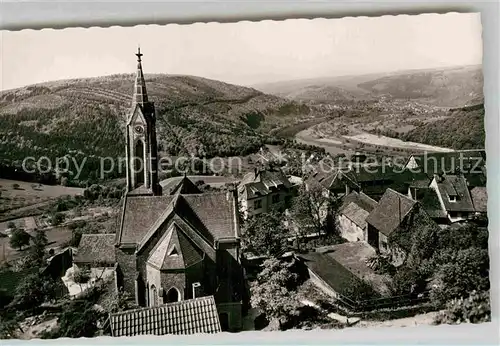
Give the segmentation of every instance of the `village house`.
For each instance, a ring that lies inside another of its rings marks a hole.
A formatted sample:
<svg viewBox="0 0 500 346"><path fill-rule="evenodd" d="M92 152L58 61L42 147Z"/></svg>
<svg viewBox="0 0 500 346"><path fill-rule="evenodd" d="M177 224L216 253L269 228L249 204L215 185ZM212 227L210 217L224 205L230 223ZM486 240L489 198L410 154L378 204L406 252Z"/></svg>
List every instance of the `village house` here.
<svg viewBox="0 0 500 346"><path fill-rule="evenodd" d="M327 168L323 171L319 169L308 177L306 181L306 185L318 185L339 197L346 196L352 191L362 192L375 200L379 200L388 187L401 193L408 193L408 186L417 182L429 183L430 179L425 174L411 171L403 167L399 167L388 165L352 165L347 167L343 167Z"/></svg>
<svg viewBox="0 0 500 346"><path fill-rule="evenodd" d="M398 266L402 264L406 258L406 253L407 249L395 244L390 245L389 238L395 233L403 231L411 234L413 230L417 231L424 227L439 227L435 223L418 202L398 192L391 189L387 189L375 208L370 213L366 218L367 228L367 242L379 253L390 257L394 265Z"/></svg>
<svg viewBox="0 0 500 346"><path fill-rule="evenodd" d="M87 248L85 240L78 252L77 263L87 263L87 258L94 257L93 262L109 264L114 260L116 290L122 290L128 293L139 307L152 308L166 304L204 297L213 296L217 311L224 330L235 331L241 329L242 311L243 271L240 262L240 236L237 191L200 194L186 176L162 189L158 181L156 132L154 104L148 98L141 63L141 55L139 50L132 109L128 117L126 127L127 191L124 198L120 225L113 240L113 251L111 251L111 237L105 235L106 244L89 254L82 250ZM162 324L173 317L161 312L154 323ZM201 319L212 318L201 313ZM158 332L168 333L168 328Z"/></svg>
<svg viewBox="0 0 500 346"><path fill-rule="evenodd" d="M466 178L462 175L453 175L435 174L430 186L436 193L438 197L442 212L445 213L450 222L455 222L465 220L473 216L475 212L475 208L468 188Z"/></svg>
<svg viewBox="0 0 500 346"><path fill-rule="evenodd" d="M339 209L337 217L340 234L343 238L351 242L360 241L367 241L367 227L366 218L376 206L377 202L362 192L360 193L352 191L349 195L345 196L341 208Z"/></svg>
<svg viewBox="0 0 500 346"><path fill-rule="evenodd" d="M290 202L292 197L296 194L296 187L291 183L287 177L279 167L270 167L266 169L261 169L257 168L253 171L246 174L243 178L238 186L238 196L242 211L245 218L265 213L274 208L284 210Z"/></svg>
<svg viewBox="0 0 500 346"><path fill-rule="evenodd" d="M323 169L319 168L314 172L308 176L305 182L306 187L311 187L318 186L321 188L337 197L347 196L352 191L359 191L360 187L351 171L349 167L332 167L324 165Z"/></svg>

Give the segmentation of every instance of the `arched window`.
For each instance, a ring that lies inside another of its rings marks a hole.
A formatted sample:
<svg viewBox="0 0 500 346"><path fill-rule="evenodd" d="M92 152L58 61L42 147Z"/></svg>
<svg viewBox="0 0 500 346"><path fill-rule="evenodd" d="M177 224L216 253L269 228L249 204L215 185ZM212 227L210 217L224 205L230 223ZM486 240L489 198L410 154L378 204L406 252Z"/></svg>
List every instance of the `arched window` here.
<svg viewBox="0 0 500 346"><path fill-rule="evenodd" d="M166 299L166 303L169 303L176 302L180 301L180 293L177 288L173 287L167 292Z"/></svg>
<svg viewBox="0 0 500 346"><path fill-rule="evenodd" d="M151 285L151 297L150 302L151 300L151 306L158 306L158 295L157 290L155 286L156 285Z"/></svg>
<svg viewBox="0 0 500 346"><path fill-rule="evenodd" d="M144 183L144 174L146 162L145 161L144 149L144 145L143 141L139 139L136 144L135 149L134 166L134 170L136 178L136 186L145 184Z"/></svg>

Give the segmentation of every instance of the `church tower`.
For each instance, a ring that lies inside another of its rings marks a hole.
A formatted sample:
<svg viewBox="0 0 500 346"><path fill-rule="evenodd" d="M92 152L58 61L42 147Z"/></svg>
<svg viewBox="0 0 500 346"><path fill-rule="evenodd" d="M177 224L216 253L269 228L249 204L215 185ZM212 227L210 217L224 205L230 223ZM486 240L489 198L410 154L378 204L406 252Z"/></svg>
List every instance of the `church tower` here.
<svg viewBox="0 0 500 346"><path fill-rule="evenodd" d="M158 180L158 159L156 133L154 102L149 102L142 68L141 59L142 55L139 48L136 54L137 58L137 70L131 111L127 119L126 130L127 183L127 194L132 195L161 195L161 187Z"/></svg>

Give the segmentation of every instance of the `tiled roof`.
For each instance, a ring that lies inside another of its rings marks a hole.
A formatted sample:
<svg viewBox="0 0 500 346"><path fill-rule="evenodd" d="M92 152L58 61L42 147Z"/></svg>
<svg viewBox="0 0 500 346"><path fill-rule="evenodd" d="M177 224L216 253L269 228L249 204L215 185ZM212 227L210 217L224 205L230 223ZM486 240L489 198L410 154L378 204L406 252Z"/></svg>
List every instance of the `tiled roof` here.
<svg viewBox="0 0 500 346"><path fill-rule="evenodd" d="M297 255L309 269L315 274L326 284L331 287L334 291L343 295L348 294L349 287L356 281L360 282L362 280L356 276L349 270L334 259L329 253L309 252L310 253Z"/></svg>
<svg viewBox="0 0 500 346"><path fill-rule="evenodd" d="M366 219L366 222L371 225L384 234L388 236L398 227L404 218L417 202L391 189L387 189L377 205Z"/></svg>
<svg viewBox="0 0 500 346"><path fill-rule="evenodd" d="M373 199L362 192L360 193L353 191L343 198L343 206L347 206L351 203L355 203L356 204L363 209L368 212L370 212L377 206L377 202Z"/></svg>
<svg viewBox="0 0 500 346"><path fill-rule="evenodd" d="M306 184L311 185L318 184L324 188L330 190L341 189L345 189L344 184L346 184L352 188L358 188L359 186L356 181L356 178L350 169L346 167L340 168L333 168L325 166L323 171L319 170L308 177Z"/></svg>
<svg viewBox="0 0 500 346"><path fill-rule="evenodd" d="M440 176L436 175L435 178L437 183L438 191L444 204L446 211L471 212L475 211L465 178L460 175L446 175ZM456 197L456 202L450 202L449 196Z"/></svg>
<svg viewBox="0 0 500 346"><path fill-rule="evenodd" d="M215 302L213 296L207 296L164 305L156 307L139 309L112 314L110 316L111 331L113 336L157 335L176 334L215 333L221 332L221 327Z"/></svg>
<svg viewBox="0 0 500 346"><path fill-rule="evenodd" d="M212 235L215 239L226 238L233 238L239 236L236 234L237 228L236 220L237 218L236 212L237 208L237 201L230 196L231 192L225 192L221 193L216 193L192 195L183 195L182 198L186 203Z"/></svg>
<svg viewBox="0 0 500 346"><path fill-rule="evenodd" d="M477 211L475 212L486 212L487 210L487 191L486 187L474 187L470 192L475 210Z"/></svg>
<svg viewBox="0 0 500 346"><path fill-rule="evenodd" d="M153 249L147 262L160 270L175 269L183 269L201 261L203 258L203 253L184 233L178 225L174 222L162 238Z"/></svg>
<svg viewBox="0 0 500 346"><path fill-rule="evenodd" d="M171 215L177 215L190 225L194 229L201 234L210 242L222 238L232 238L237 237L236 210L235 200L225 192L221 193L213 193L167 196L155 197L126 197L122 227L117 239L119 243L145 244L150 237L154 234L159 226Z"/></svg>
<svg viewBox="0 0 500 346"><path fill-rule="evenodd" d="M115 249L114 247L116 235L114 234L83 234L73 260L76 263L91 263L108 264L112 265L116 263L115 256Z"/></svg>
<svg viewBox="0 0 500 346"><path fill-rule="evenodd" d="M433 218L446 218L447 216L445 211L443 211L436 192L433 188L423 188L418 190L417 191L417 199L427 213Z"/></svg>
<svg viewBox="0 0 500 346"><path fill-rule="evenodd" d="M136 244L140 242L146 233L165 210L173 199L173 196L146 196L142 197L125 197L123 213L123 219L121 227L121 231L117 233L117 239L118 243L127 243Z"/></svg>
<svg viewBox="0 0 500 346"><path fill-rule="evenodd" d="M284 173L278 168L270 168L265 170L259 170L247 173L243 178L239 185L238 191L244 198L249 199L259 196L267 195L273 191L273 189L287 189L293 186L292 185Z"/></svg>
<svg viewBox="0 0 500 346"><path fill-rule="evenodd" d="M366 225L366 218L369 214L369 212L363 209L355 203L351 201L351 203L341 210L341 213L358 226L364 229Z"/></svg>

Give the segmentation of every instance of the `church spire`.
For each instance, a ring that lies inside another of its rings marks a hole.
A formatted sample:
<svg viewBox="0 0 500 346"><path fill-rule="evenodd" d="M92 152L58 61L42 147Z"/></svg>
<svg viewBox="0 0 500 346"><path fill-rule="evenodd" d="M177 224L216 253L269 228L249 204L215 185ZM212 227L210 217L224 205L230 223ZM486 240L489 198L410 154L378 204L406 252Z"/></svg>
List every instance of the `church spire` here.
<svg viewBox="0 0 500 346"><path fill-rule="evenodd" d="M148 103L148 98L146 89L146 85L142 69L141 58L143 55L140 50L140 47L138 47L138 51L135 55L137 56L137 70L134 89L133 104L139 104L143 106Z"/></svg>
<svg viewBox="0 0 500 346"><path fill-rule="evenodd" d="M161 195L161 187L158 180L158 154L157 147L154 103L149 101L147 95L145 82L141 63L142 54L139 47L136 54L137 58L137 71L133 96L133 104L129 115L127 119L126 138L127 174L127 194L144 195Z"/></svg>

